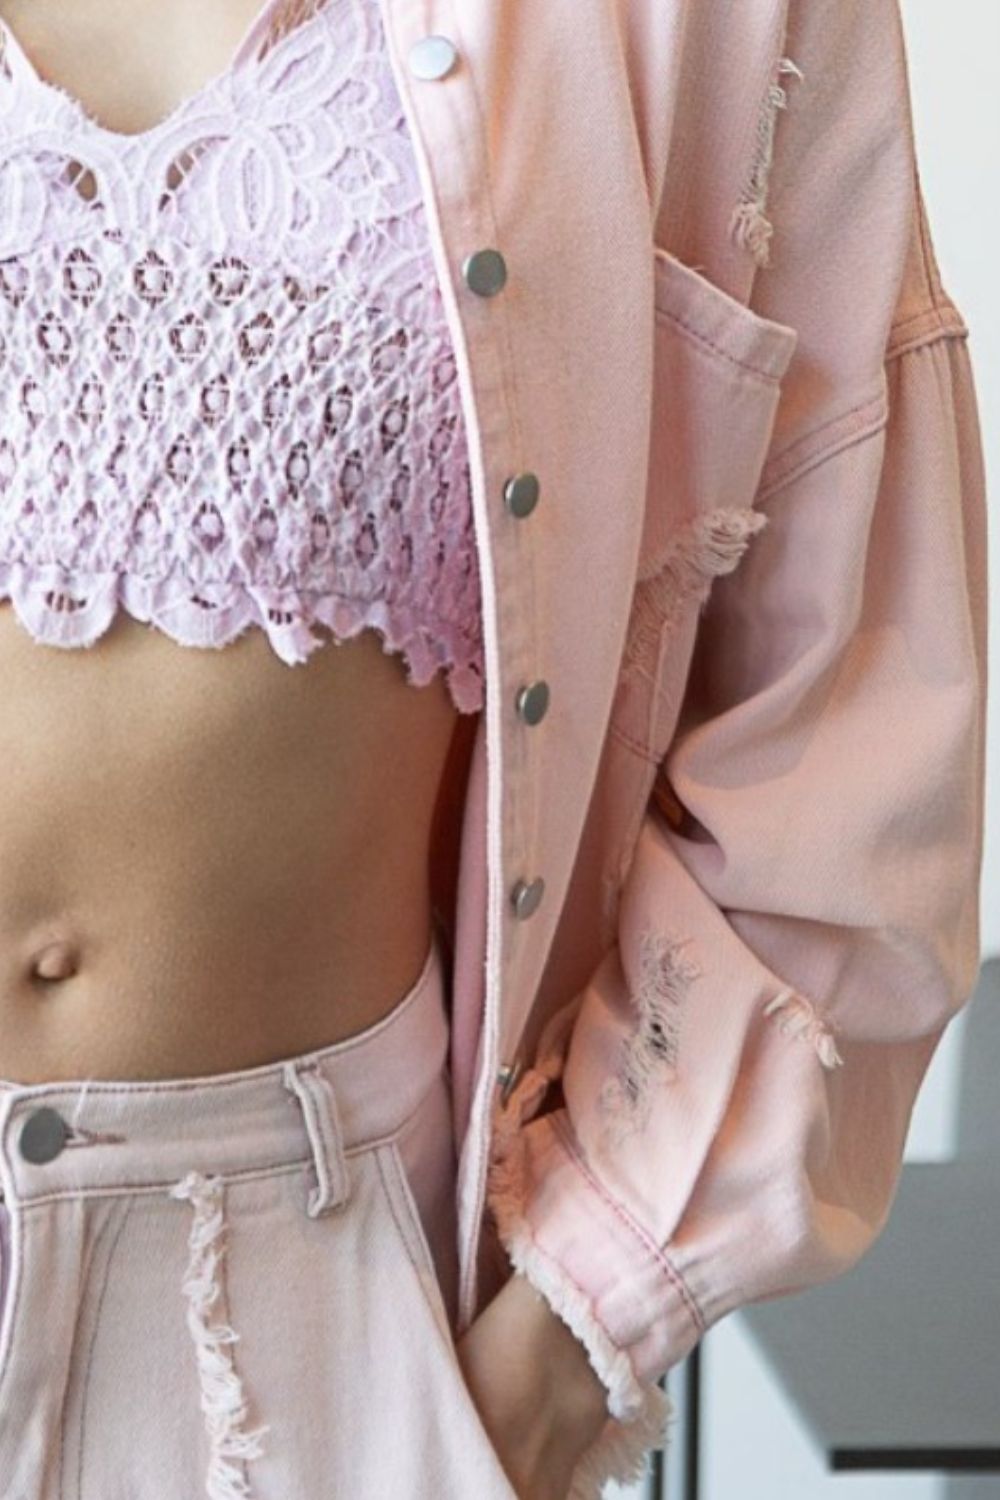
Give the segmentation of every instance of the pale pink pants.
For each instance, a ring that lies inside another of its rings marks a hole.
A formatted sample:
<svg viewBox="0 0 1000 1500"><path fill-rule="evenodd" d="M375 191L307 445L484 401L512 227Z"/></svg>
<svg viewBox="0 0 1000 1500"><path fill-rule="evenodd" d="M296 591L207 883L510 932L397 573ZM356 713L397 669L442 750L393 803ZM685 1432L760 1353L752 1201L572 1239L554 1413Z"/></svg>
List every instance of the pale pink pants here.
<svg viewBox="0 0 1000 1500"><path fill-rule="evenodd" d="M454 1336L457 1282L453 1142L444 961L436 932L421 977L389 1015L367 1030L314 1053L226 1074L153 1081L81 1081L26 1085L0 1080L0 1486L4 1500L375 1500L515 1497L456 1363Z"/></svg>

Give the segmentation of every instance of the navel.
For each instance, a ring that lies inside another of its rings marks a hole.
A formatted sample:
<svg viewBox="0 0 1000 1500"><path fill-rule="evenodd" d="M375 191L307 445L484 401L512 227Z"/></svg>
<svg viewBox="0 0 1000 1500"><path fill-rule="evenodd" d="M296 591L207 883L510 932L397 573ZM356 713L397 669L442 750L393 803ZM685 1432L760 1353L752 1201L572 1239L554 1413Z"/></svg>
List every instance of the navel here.
<svg viewBox="0 0 1000 1500"><path fill-rule="evenodd" d="M39 951L32 960L32 977L50 980L61 980L71 977L77 973L79 965L79 953L75 944L67 941L57 941L48 944Z"/></svg>

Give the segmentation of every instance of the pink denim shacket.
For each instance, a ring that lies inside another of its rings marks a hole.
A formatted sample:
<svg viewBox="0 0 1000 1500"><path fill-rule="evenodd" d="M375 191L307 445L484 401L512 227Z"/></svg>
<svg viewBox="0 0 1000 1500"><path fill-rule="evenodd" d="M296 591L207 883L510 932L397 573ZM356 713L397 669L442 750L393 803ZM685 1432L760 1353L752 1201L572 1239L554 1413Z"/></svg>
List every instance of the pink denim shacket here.
<svg viewBox="0 0 1000 1500"><path fill-rule="evenodd" d="M899 0L606 0L527 7L516 0L384 0L402 95L412 123L469 418L485 612L486 713L470 735L468 793L442 816L434 868L455 938L453 1044L463 1330L516 1267L578 1335L608 1391L609 1421L574 1475L573 1500L597 1495L606 1476L626 1481L667 1434L672 1403L657 1383L726 1312L842 1275L871 1247L890 1213L915 1097L947 1024L970 996L977 975L985 770L987 582L985 474L967 326L939 276L919 183ZM502 252L509 279L487 300L462 283L465 257L484 246ZM407 63L428 33L449 38L457 60L441 79L416 79ZM504 504L511 480L537 480L537 505L520 519ZM521 717L521 689L543 679L551 697L540 722Z"/></svg>
<svg viewBox="0 0 1000 1500"><path fill-rule="evenodd" d="M405 116L464 414L482 609L484 711L463 716L435 825L429 873L450 952L461 1334L516 1268L576 1333L608 1392L608 1422L574 1474L572 1500L594 1500L607 1476L627 1481L665 1437L672 1404L656 1382L734 1307L806 1288L848 1271L874 1242L890 1211L914 1100L945 1027L971 994L978 967L986 686L985 482L967 325L940 280L917 175L899 0L546 0L374 0ZM260 184L276 171L275 139L263 115L240 142L241 163ZM18 202L25 183L7 173L0 202Z"/></svg>

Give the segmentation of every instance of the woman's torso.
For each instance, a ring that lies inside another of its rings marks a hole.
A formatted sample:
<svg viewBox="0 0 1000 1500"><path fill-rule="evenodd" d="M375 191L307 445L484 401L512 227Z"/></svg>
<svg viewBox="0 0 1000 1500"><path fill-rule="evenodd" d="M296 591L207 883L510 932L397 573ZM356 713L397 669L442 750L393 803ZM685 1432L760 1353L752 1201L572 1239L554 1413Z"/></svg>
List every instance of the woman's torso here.
<svg viewBox="0 0 1000 1500"><path fill-rule="evenodd" d="M190 648L122 612L88 649L60 649L32 640L6 600L0 606L0 1001L0 1076L27 1082L83 1077L142 1078L204 1074L251 1066L329 1043L372 1024L414 983L425 957L431 929L428 856L435 804L459 716L440 673L421 688L407 682L404 662L368 628L351 641L330 641L293 667L278 658L261 629L248 629L222 650ZM0 0L0 13L42 76L63 87L106 127L125 135L146 130L226 65L261 0L145 0L130 7L127 26L111 0L87 0L67 9L52 0Z"/></svg>

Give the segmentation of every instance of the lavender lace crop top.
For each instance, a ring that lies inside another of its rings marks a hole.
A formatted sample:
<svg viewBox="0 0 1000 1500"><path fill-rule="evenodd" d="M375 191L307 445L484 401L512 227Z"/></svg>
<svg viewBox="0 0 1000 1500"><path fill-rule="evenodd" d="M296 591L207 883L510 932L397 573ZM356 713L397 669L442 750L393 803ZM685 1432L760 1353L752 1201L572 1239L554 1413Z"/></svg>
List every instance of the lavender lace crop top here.
<svg viewBox="0 0 1000 1500"><path fill-rule="evenodd" d="M373 627L386 651L403 654L409 683L423 685L442 669L457 710L475 712L483 698L479 578L456 364L430 250L412 148L373 0L267 0L228 67L151 129L132 136L105 129L60 87L41 78L10 29L0 22L0 592L35 639L58 646L88 646L107 629L119 607L189 646L220 647L256 624L285 663L301 662L324 641L317 624L343 639Z"/></svg>

